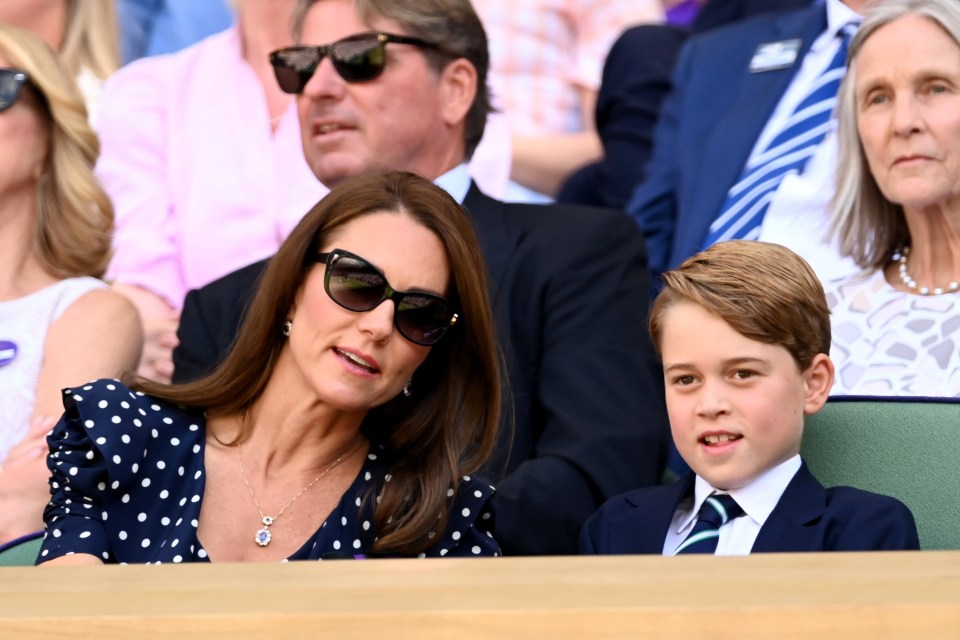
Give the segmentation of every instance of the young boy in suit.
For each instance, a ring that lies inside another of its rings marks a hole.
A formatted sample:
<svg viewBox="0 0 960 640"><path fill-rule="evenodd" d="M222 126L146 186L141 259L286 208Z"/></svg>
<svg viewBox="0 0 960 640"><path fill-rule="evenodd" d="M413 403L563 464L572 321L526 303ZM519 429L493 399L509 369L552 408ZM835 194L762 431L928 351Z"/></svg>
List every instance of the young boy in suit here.
<svg viewBox="0 0 960 640"><path fill-rule="evenodd" d="M805 261L784 246L754 241L731 241L716 244L663 275L665 287L654 302L650 320L650 333L663 361L668 414L676 447L693 472L671 485L644 488L610 499L584 526L581 536L581 554L641 554L712 553L727 555L772 552L919 549L918 533L910 511L899 500L848 487L824 488L809 471L799 455L805 416L822 409L833 383L834 369L828 356L830 345L830 316L821 283Z"/></svg>

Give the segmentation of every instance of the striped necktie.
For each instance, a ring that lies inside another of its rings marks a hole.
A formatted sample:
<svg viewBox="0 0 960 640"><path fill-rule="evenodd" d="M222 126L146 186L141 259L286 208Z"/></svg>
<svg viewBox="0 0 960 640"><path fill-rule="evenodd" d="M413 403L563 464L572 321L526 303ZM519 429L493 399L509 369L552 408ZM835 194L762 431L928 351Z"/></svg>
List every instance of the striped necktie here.
<svg viewBox="0 0 960 640"><path fill-rule="evenodd" d="M691 554L695 553L712 554L716 551L720 528L729 521L744 514L743 510L730 495L724 494L722 495L712 495L706 499L700 509L697 520L690 533L676 550L675 554Z"/></svg>
<svg viewBox="0 0 960 640"><path fill-rule="evenodd" d="M829 131L836 126L832 116L840 84L846 70L847 45L858 25L850 23L840 29L836 35L842 39L837 53L786 122L782 131L774 137L762 152L748 162L738 181L730 190L718 216L710 226L704 248L721 241L733 239L758 239L764 215L778 187L787 175L800 173Z"/></svg>

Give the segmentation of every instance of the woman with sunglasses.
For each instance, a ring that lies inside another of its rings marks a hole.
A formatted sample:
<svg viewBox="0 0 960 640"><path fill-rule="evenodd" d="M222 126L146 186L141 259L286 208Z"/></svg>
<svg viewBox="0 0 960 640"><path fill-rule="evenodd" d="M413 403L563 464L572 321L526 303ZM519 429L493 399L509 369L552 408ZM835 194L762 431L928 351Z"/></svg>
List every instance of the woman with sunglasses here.
<svg viewBox="0 0 960 640"><path fill-rule="evenodd" d="M445 191L412 174L396 172L354 179L336 188L304 218L270 261L228 359L206 378L178 386L139 381L128 388L117 381L103 380L64 392L66 412L50 436L53 497L45 513L46 534L38 562L50 564L300 560L368 556L496 556L490 486L465 476L481 466L493 446L500 404L499 365L481 254L467 215Z"/></svg>
<svg viewBox="0 0 960 640"><path fill-rule="evenodd" d="M141 328L134 308L100 280L109 258L113 218L111 204L92 174L99 144L88 124L81 94L50 48L31 33L0 23L0 278L0 514L0 543L40 529L43 506L49 497L48 471L44 463L45 435L62 409L60 389L100 376L116 376L135 365L140 350Z"/></svg>

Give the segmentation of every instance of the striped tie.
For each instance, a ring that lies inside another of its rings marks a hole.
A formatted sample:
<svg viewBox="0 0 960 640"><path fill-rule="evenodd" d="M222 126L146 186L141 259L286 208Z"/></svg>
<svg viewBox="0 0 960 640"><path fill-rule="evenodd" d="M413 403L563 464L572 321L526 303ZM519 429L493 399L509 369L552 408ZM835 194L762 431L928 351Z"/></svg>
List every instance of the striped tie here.
<svg viewBox="0 0 960 640"><path fill-rule="evenodd" d="M733 239L757 239L766 209L782 181L787 175L800 173L828 132L836 126L835 121L831 118L840 84L846 70L847 45L856 29L856 24L847 24L838 32L841 42L839 49L827 68L817 79L810 92L799 104L785 124L783 129L767 146L764 151L749 161L739 180L729 191L718 218L711 225L703 248L708 247L717 242Z"/></svg>
<svg viewBox="0 0 960 640"><path fill-rule="evenodd" d="M709 496L701 507L697 520L689 535L677 549L675 554L691 554L695 553L712 554L716 551L720 528L729 521L744 514L743 510L731 496L724 494Z"/></svg>

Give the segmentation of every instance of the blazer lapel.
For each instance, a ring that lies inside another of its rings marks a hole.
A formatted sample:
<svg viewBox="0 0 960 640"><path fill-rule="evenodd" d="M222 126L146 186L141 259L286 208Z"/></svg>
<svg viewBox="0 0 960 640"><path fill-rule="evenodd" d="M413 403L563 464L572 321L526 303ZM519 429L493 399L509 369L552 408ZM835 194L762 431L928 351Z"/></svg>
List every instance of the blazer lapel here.
<svg viewBox="0 0 960 640"><path fill-rule="evenodd" d="M763 552L805 551L819 550L821 542L820 528L814 526L822 517L825 511L827 494L826 490L810 472L804 462L787 487L776 506L761 529L750 553Z"/></svg>
<svg viewBox="0 0 960 640"><path fill-rule="evenodd" d="M630 546L636 546L634 553L649 554L662 554L666 535L677 507L684 497L691 493L695 476L691 473L686 475L671 485L643 492L643 499L641 503L634 502L632 493L626 496L626 501L638 510L634 520L637 524L630 533L632 539Z"/></svg>

